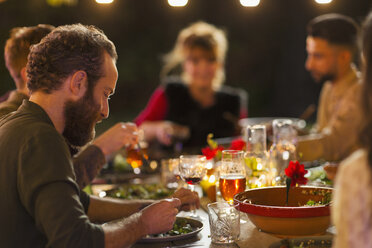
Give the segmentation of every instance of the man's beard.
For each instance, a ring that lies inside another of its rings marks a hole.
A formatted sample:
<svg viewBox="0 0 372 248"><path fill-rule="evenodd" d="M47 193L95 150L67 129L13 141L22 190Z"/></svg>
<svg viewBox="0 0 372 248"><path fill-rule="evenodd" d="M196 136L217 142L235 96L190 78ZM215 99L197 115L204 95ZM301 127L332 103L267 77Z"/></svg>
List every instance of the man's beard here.
<svg viewBox="0 0 372 248"><path fill-rule="evenodd" d="M65 124L63 135L69 144L73 146L79 147L83 146L89 142L94 139L95 133L95 128L96 123L100 120L100 106L96 104L92 96L92 93L88 91L83 98L75 102L71 101L67 101L64 106Z"/></svg>
<svg viewBox="0 0 372 248"><path fill-rule="evenodd" d="M335 79L335 75L333 73L330 73L323 75L319 78L318 82L323 83L327 81L334 81Z"/></svg>

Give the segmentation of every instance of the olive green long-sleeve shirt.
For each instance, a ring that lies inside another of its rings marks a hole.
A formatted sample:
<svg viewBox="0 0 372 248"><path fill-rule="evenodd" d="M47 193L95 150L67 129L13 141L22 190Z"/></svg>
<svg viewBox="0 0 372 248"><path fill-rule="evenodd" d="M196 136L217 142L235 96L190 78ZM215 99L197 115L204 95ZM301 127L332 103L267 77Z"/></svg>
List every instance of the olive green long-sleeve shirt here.
<svg viewBox="0 0 372 248"><path fill-rule="evenodd" d="M42 108L33 102L25 101L18 110L0 120L0 220L1 224L0 231L0 247L104 247L104 234L101 226L91 223L85 213L89 199L79 188L75 181L75 176L72 166L71 155L62 135L57 132L48 116Z"/></svg>
<svg viewBox="0 0 372 248"><path fill-rule="evenodd" d="M81 189L87 185L96 177L100 170L106 162L105 156L100 148L94 145L88 145L77 155L73 157L74 170L76 177L76 181ZM9 97L5 102L0 103L0 117L10 113L17 110L24 100L28 99L28 96L15 90L12 90Z"/></svg>

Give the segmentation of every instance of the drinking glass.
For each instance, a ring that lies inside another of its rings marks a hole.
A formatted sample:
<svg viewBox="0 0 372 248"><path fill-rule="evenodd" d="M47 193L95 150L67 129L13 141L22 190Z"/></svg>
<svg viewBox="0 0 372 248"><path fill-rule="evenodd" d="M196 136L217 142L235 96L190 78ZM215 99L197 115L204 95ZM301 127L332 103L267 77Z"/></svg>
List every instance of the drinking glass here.
<svg viewBox="0 0 372 248"><path fill-rule="evenodd" d="M293 122L289 119L275 119L273 122L273 143L271 147L269 152L270 162L270 167L275 170L276 177L275 182L277 184L285 184L285 179L284 170L288 165L290 161L297 159L296 154L296 147L297 131L293 126Z"/></svg>
<svg viewBox="0 0 372 248"><path fill-rule="evenodd" d="M127 162L130 164L133 169L133 172L136 174L140 174L141 172L141 168L143 168L144 164L144 159L146 160L148 159L147 150L147 143L145 142L140 142L140 144L132 148L128 149L127 150L127 155L126 153L127 158Z"/></svg>
<svg viewBox="0 0 372 248"><path fill-rule="evenodd" d="M179 158L170 158L166 159L162 159L161 162L161 180L162 184L166 186L168 188L176 188L180 185L178 185L178 180L180 179L179 172Z"/></svg>
<svg viewBox="0 0 372 248"><path fill-rule="evenodd" d="M202 179L205 175L207 170L206 166L207 164L207 160L205 156L199 155L181 155L179 161L179 171L181 179L186 182L188 187L191 191L195 191L195 184L198 184ZM201 219L201 217L196 214L195 210L195 206L191 206L192 211L190 217L193 217Z"/></svg>
<svg viewBox="0 0 372 248"><path fill-rule="evenodd" d="M222 150L222 157L220 169L219 185L221 194L224 199L229 203L232 204L234 195L241 192L245 191L246 187L246 173L244 159L244 152L236 150Z"/></svg>
<svg viewBox="0 0 372 248"><path fill-rule="evenodd" d="M225 244L234 243L239 238L240 230L240 212L236 209L238 205L231 205L225 202L214 202L216 203L211 203L207 205L208 209L209 223L210 223L211 239L213 243L221 244Z"/></svg>
<svg viewBox="0 0 372 248"><path fill-rule="evenodd" d="M247 146L247 151L245 155L245 161L250 170L248 181L249 188L254 188L267 186L271 185L269 175L270 175L267 164L268 157L267 150L266 128L265 125L249 125L246 130L247 138L246 136Z"/></svg>

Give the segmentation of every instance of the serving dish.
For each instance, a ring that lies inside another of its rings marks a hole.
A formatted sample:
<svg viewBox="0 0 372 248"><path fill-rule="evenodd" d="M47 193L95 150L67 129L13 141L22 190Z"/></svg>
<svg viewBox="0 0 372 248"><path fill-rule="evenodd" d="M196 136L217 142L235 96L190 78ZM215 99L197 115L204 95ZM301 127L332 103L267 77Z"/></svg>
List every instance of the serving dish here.
<svg viewBox="0 0 372 248"><path fill-rule="evenodd" d="M324 234L330 225L330 209L329 204L321 204L310 206L306 204L311 200L316 203L321 202L331 198L332 188L322 187L314 187L306 186L290 188L289 201L287 206L285 202L286 198L286 190L285 186L270 187L253 189L235 195L233 203L238 204L237 208L242 212L247 214L249 218L252 222L259 230L273 234L280 237L290 237L316 235Z"/></svg>

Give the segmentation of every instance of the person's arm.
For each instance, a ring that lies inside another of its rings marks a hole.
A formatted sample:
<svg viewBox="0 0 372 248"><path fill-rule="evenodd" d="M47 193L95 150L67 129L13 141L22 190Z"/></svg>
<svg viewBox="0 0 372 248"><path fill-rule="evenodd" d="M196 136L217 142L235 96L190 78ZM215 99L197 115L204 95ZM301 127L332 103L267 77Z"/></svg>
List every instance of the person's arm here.
<svg viewBox="0 0 372 248"><path fill-rule="evenodd" d="M139 212L124 219L115 220L102 226L92 223L86 215L79 196L80 191L73 179L72 165L69 152L62 137L56 136L56 132L48 132L40 133L35 132L35 138L27 143L20 151L21 155L20 160L17 187L22 204L33 219L35 225L47 238L48 246L55 247L121 247L128 246L144 235L165 232L172 228L180 203L179 199L164 200L150 205ZM93 200L88 208L88 214L100 212ZM110 214L110 208L107 208L106 214Z"/></svg>
<svg viewBox="0 0 372 248"><path fill-rule="evenodd" d="M74 180L74 175L72 169L72 164L70 158L70 153L64 141L63 137L59 135L55 131L45 130L35 130L34 136L27 141L19 151L21 155L18 165L17 189L22 206L26 209L35 224L35 227L45 236L50 247L103 247L104 243L104 235L102 227L91 223L85 212L80 200L78 187Z"/></svg>
<svg viewBox="0 0 372 248"><path fill-rule="evenodd" d="M105 247L127 247L129 246L142 237L148 234L156 234L165 232L172 229L174 223L178 212L177 208L178 208L181 202L175 198L170 200L163 200L145 208L138 213L134 214L127 218L102 225L105 236Z"/></svg>
<svg viewBox="0 0 372 248"><path fill-rule="evenodd" d="M80 188L82 189L87 185L94 179L106 162L105 157L101 149L97 146L93 145L90 145L85 148L73 158L74 171L76 176L76 181Z"/></svg>
<svg viewBox="0 0 372 248"><path fill-rule="evenodd" d="M153 200L130 200L116 199L107 197L105 198L101 198L94 196L90 196L90 202L88 210L88 215L91 221L101 223L106 222L125 217L127 217L139 211L147 206L158 201ZM198 209L200 205L199 198L197 193L184 188L179 188L172 196L172 198L176 198L180 200L180 210L190 210L190 205L196 206Z"/></svg>
<svg viewBox="0 0 372 248"><path fill-rule="evenodd" d="M177 138L182 140L188 138L190 134L190 130L187 126L179 125L169 121L146 121L141 124L140 129L144 130L144 136L147 141L157 140L161 143L165 145L170 145L172 142L174 137L178 137Z"/></svg>
<svg viewBox="0 0 372 248"><path fill-rule="evenodd" d="M121 122L116 124L106 131L93 141L92 145L87 146L79 153L73 158L74 169L76 177L76 181L80 188L84 188L88 184L95 178L107 160L109 160L113 153L125 146L134 146L138 141L138 134L136 125L132 123L125 123Z"/></svg>
<svg viewBox="0 0 372 248"><path fill-rule="evenodd" d="M97 223L102 223L122 218L127 217L139 211L149 205L156 202L153 200L129 200L110 198L109 197L101 198L91 195L90 200L88 211L88 216L91 221Z"/></svg>

